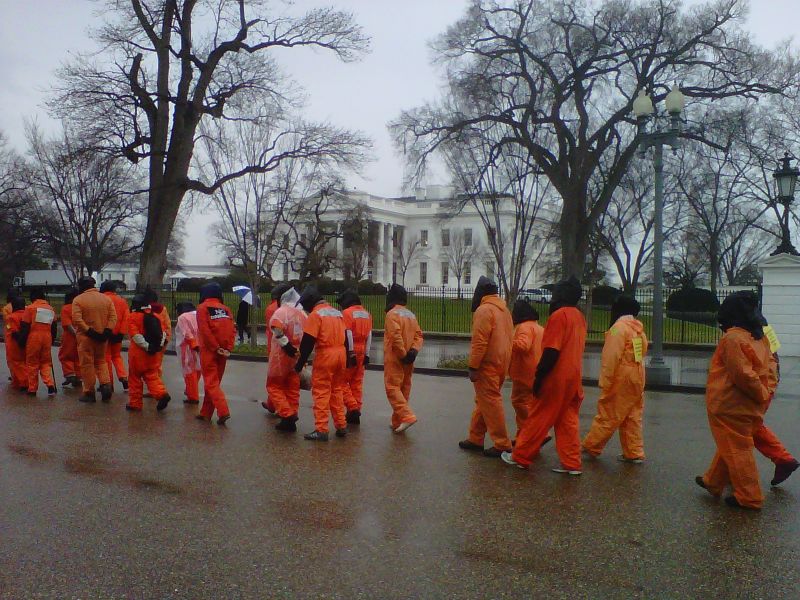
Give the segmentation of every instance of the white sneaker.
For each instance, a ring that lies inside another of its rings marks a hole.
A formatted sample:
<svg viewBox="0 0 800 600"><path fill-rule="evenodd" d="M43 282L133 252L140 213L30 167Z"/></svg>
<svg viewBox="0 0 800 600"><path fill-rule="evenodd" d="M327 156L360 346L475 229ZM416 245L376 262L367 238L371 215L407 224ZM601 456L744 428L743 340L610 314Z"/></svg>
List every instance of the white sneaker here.
<svg viewBox="0 0 800 600"><path fill-rule="evenodd" d="M574 470L566 469L562 467L557 467L550 470L555 473L563 474L567 474L571 476L579 476L583 473L579 470Z"/></svg>
<svg viewBox="0 0 800 600"><path fill-rule="evenodd" d="M640 464L644 463L644 459L642 458L636 458L630 459L625 457L625 456L621 454L617 456L617 460L620 462L628 463L633 464Z"/></svg>
<svg viewBox="0 0 800 600"><path fill-rule="evenodd" d="M525 470L525 467L514 461L511 452L503 452L501 455L501 459L507 464L516 466L521 469Z"/></svg>
<svg viewBox="0 0 800 600"><path fill-rule="evenodd" d="M397 428L393 430L395 432L394 433L398 434L402 433L408 429L416 423L416 421L412 421L414 422L404 422L400 424Z"/></svg>

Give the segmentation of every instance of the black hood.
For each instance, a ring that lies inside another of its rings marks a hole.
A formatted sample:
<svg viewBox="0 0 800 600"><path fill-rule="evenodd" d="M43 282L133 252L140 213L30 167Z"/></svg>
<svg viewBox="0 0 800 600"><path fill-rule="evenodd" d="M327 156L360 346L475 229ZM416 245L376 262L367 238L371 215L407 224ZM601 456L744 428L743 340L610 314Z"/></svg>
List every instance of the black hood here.
<svg viewBox="0 0 800 600"><path fill-rule="evenodd" d="M524 300L517 300L513 306L512 315L513 324L517 325L527 321L538 321L540 317L538 311L528 302Z"/></svg>
<svg viewBox="0 0 800 600"><path fill-rule="evenodd" d="M343 310L353 306L361 304L361 300L356 290L352 289L347 289L339 294L336 301L339 306Z"/></svg>
<svg viewBox="0 0 800 600"><path fill-rule="evenodd" d="M315 285L307 285L303 290L297 304L301 305L304 310L308 313L311 312L316 304L323 300L322 296Z"/></svg>
<svg viewBox="0 0 800 600"><path fill-rule="evenodd" d="M282 295L292 287L289 283L280 283L272 288L271 293L271 300L277 301L280 306L280 300Z"/></svg>
<svg viewBox="0 0 800 600"><path fill-rule="evenodd" d="M10 302L12 307L12 311L15 312L20 310L24 310L26 306L25 299L20 296L14 296Z"/></svg>
<svg viewBox="0 0 800 600"><path fill-rule="evenodd" d="M204 301L211 298L215 298L221 301L223 300L223 294L222 289L219 283L215 282L210 282L210 283L203 285L200 290L200 302Z"/></svg>
<svg viewBox="0 0 800 600"><path fill-rule="evenodd" d="M71 289L64 297L64 304L67 305L72 304L73 301L78 294L78 290L74 289Z"/></svg>
<svg viewBox="0 0 800 600"><path fill-rule="evenodd" d="M739 327L749 331L754 339L758 340L763 337L762 321L763 317L757 307L753 303L751 299L739 293L734 293L725 298L719 310L717 319L722 330L726 331L732 327Z"/></svg>
<svg viewBox="0 0 800 600"><path fill-rule="evenodd" d="M471 308L472 312L475 312L479 307L483 298L489 295L493 295L498 293L498 288L497 284L486 276L481 276L478 281L474 291Z"/></svg>
<svg viewBox="0 0 800 600"><path fill-rule="evenodd" d="M753 291L740 291L733 294L734 295L740 297L752 308L762 326L763 327L767 326L768 322L761 311L759 304L760 304L758 296Z"/></svg>
<svg viewBox="0 0 800 600"><path fill-rule="evenodd" d="M552 294L552 299L550 305L550 314L561 308L569 306L574 307L579 303L582 295L582 288L580 282L574 275L569 278L561 281L555 285Z"/></svg>
<svg viewBox="0 0 800 600"><path fill-rule="evenodd" d="M632 297L624 295L622 295L615 299L611 307L611 324L615 323L621 316L629 315L634 317L638 316L640 309L640 303Z"/></svg>
<svg viewBox="0 0 800 600"><path fill-rule="evenodd" d="M386 313L397 305L406 305L408 302L408 295L406 289L401 285L393 283L387 292L386 299Z"/></svg>
<svg viewBox="0 0 800 600"><path fill-rule="evenodd" d="M83 277L78 280L78 288L81 293L86 291L96 286L96 280L92 277Z"/></svg>
<svg viewBox="0 0 800 600"><path fill-rule="evenodd" d="M133 296L131 300L131 310L134 312L141 312L144 307L149 307L149 303L145 294L138 293Z"/></svg>
<svg viewBox="0 0 800 600"><path fill-rule="evenodd" d="M117 288L116 282L112 280L107 280L102 282L99 291L104 293L107 292L116 292Z"/></svg>
<svg viewBox="0 0 800 600"><path fill-rule="evenodd" d="M148 303L157 302L159 298L157 293L149 287L144 290L143 294L145 298ZM201 296L202 294L202 288L201 289ZM221 295L220 298L221 300Z"/></svg>
<svg viewBox="0 0 800 600"><path fill-rule="evenodd" d="M196 308L192 302L184 301L177 303L175 307L177 316L184 313L191 312L196 310Z"/></svg>

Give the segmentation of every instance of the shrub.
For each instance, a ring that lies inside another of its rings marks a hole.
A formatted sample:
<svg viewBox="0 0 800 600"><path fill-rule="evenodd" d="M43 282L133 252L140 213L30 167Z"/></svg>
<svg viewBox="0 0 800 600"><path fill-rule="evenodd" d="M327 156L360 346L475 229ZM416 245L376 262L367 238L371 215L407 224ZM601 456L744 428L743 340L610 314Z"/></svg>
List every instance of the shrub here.
<svg viewBox="0 0 800 600"><path fill-rule="evenodd" d="M439 360L437 364L437 368L450 369L468 370L468 356L458 356L456 357L446 357Z"/></svg>
<svg viewBox="0 0 800 600"><path fill-rule="evenodd" d="M617 298L624 293L620 289L607 285L599 285L592 289L592 302L594 306L610 307Z"/></svg>
<svg viewBox="0 0 800 600"><path fill-rule="evenodd" d="M716 295L709 290L698 288L684 288L671 293L667 300L667 317L711 325L716 324L716 314L720 308L720 303Z"/></svg>
<svg viewBox="0 0 800 600"><path fill-rule="evenodd" d="M369 296L373 295L378 296L385 296L387 292L387 288L382 284L366 280L358 283L357 289L359 294Z"/></svg>

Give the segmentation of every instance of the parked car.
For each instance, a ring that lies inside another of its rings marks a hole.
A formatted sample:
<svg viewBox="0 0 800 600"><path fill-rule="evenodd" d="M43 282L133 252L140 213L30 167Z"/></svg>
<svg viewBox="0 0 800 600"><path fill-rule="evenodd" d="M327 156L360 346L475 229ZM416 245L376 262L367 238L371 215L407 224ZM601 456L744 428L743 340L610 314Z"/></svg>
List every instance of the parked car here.
<svg viewBox="0 0 800 600"><path fill-rule="evenodd" d="M529 289L525 289L520 295L520 298L524 299L530 302L546 303L550 303L552 299L552 294L549 290L541 288L533 288Z"/></svg>

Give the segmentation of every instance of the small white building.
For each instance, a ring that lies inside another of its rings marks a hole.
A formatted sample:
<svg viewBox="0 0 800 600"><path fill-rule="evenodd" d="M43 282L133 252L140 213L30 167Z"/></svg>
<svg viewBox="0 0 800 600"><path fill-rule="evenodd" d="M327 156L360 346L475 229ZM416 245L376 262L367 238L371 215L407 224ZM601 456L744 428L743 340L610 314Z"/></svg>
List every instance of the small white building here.
<svg viewBox="0 0 800 600"><path fill-rule="evenodd" d="M361 191L346 192L343 208L332 208L325 211L326 224L341 229L354 204L364 206L369 223L369 236L372 241L365 279L386 285L396 282L419 292L427 288L457 287L457 276L452 266L459 256L465 257L461 269L461 286L472 287L482 274L495 278L497 262L489 241L489 235L498 235L494 228L488 229L475 207L456 198L450 186L434 185L417 189L413 196L390 198L372 195ZM527 258L530 274L520 287L536 287L546 283L540 276L543 258L558 252L557 243L548 239L557 215L543 208L539 213ZM512 199L506 198L507 206L496 210L501 234L513 230L517 216ZM273 280L284 281L298 277L288 256L278 256L271 273ZM347 260L339 260L340 264L326 275L332 279L349 278ZM331 242L338 257L347 257L346 237L341 235Z"/></svg>

